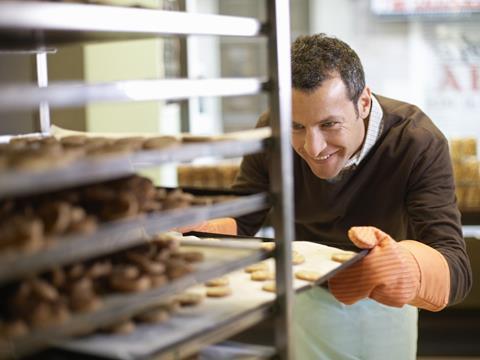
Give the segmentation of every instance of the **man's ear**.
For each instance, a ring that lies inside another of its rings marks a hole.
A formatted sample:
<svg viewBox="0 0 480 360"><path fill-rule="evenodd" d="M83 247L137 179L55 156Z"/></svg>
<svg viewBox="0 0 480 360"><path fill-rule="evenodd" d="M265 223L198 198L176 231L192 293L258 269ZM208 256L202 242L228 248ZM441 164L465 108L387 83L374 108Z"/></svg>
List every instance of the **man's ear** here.
<svg viewBox="0 0 480 360"><path fill-rule="evenodd" d="M358 107L359 115L361 119L366 119L368 116L370 112L371 104L372 100L371 99L371 91L369 87L365 86L359 98L358 103Z"/></svg>

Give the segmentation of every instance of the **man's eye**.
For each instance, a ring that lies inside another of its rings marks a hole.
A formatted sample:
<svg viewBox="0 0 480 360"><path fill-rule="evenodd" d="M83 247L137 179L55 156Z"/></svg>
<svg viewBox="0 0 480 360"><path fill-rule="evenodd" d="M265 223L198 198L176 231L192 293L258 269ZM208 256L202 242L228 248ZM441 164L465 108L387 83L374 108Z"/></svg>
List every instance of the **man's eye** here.
<svg viewBox="0 0 480 360"><path fill-rule="evenodd" d="M292 129L295 130L300 130L304 128L303 125L296 123L292 123Z"/></svg>
<svg viewBox="0 0 480 360"><path fill-rule="evenodd" d="M339 122L333 121L328 122L322 123L322 128L330 128L336 125Z"/></svg>

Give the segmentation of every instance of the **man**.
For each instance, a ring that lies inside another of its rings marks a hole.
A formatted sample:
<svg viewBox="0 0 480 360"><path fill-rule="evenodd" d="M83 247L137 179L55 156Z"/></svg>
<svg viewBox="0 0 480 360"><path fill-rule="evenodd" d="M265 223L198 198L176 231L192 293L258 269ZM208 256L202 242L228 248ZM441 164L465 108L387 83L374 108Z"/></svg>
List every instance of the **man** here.
<svg viewBox="0 0 480 360"><path fill-rule="evenodd" d="M463 299L471 287L471 270L461 230L460 215L456 205L451 163L446 139L425 114L415 106L373 94L365 82L363 68L357 55L345 42L321 34L297 38L292 47L292 146L294 150L294 178L296 238L343 248L371 248L370 253L359 262L336 275L329 283L329 290L318 287L297 296L295 308L296 359L415 359L417 332L417 308L438 311ZM268 154L256 154L244 157L234 188L261 191L269 190ZM218 219L203 225L204 230L253 235L258 231L268 211L264 211L232 219ZM268 113L261 116L258 126L268 126Z"/></svg>

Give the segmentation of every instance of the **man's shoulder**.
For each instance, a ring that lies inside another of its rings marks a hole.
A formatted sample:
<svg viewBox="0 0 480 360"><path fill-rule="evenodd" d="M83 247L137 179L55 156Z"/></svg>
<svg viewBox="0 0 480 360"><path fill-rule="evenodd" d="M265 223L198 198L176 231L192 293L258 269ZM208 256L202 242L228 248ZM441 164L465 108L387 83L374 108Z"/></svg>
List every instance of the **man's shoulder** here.
<svg viewBox="0 0 480 360"><path fill-rule="evenodd" d="M433 141L447 142L444 135L427 114L422 111L418 106L410 103L374 94L382 109L385 130L387 134L390 133L400 132L403 137L411 137L412 139L424 144Z"/></svg>

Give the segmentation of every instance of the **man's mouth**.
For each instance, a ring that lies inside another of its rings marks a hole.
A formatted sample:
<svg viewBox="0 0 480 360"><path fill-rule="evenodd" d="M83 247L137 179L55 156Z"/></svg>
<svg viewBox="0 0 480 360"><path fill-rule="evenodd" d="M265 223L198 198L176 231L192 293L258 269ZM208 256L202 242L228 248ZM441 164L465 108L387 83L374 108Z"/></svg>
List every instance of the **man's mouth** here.
<svg viewBox="0 0 480 360"><path fill-rule="evenodd" d="M331 153L324 156L320 156L313 158L315 161L324 161L328 159L336 153L334 152L335 153Z"/></svg>

